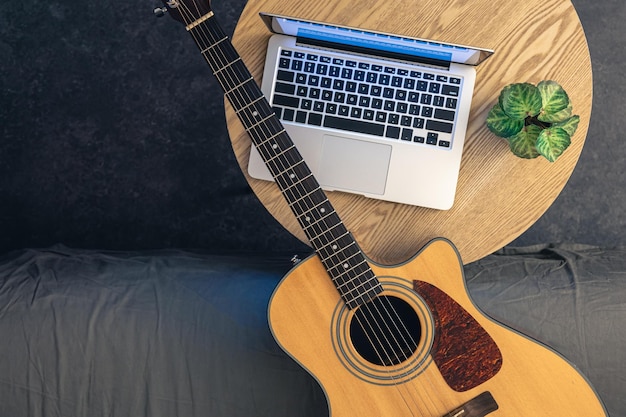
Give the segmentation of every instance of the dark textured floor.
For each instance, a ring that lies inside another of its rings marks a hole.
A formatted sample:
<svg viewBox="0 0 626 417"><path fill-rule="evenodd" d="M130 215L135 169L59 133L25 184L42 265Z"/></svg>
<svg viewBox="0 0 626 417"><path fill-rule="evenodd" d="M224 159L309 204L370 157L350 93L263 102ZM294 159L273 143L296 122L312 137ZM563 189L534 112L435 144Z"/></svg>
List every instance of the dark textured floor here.
<svg viewBox="0 0 626 417"><path fill-rule="evenodd" d="M0 9L0 253L22 247L42 247L60 243L73 247L111 249L184 248L263 251L304 249L303 245L279 226L252 194L234 159L225 126L221 92L182 26L168 18L156 19L151 15L157 1L130 2L62 0L22 0ZM567 241L611 246L626 243L626 179L622 173L626 163L624 132L626 37L621 25L626 18L626 4L621 0L574 0L588 38L594 70L594 108L586 145L572 178L557 201L536 224L512 244ZM245 1L214 1L213 7L227 32L231 33Z"/></svg>

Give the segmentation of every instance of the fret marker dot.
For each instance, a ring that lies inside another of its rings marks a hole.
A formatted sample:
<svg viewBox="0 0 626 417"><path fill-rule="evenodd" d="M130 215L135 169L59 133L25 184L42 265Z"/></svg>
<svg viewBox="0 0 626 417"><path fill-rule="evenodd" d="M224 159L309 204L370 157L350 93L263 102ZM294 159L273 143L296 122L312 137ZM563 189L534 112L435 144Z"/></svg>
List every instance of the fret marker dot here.
<svg viewBox="0 0 626 417"><path fill-rule="evenodd" d="M325 208L321 208L320 211L321 213L325 213L326 212Z"/></svg>
<svg viewBox="0 0 626 417"><path fill-rule="evenodd" d="M306 219L305 220L308 222L312 219L308 216L304 218Z"/></svg>
<svg viewBox="0 0 626 417"><path fill-rule="evenodd" d="M290 179L294 179L295 178L295 174L291 173L289 176Z"/></svg>
<svg viewBox="0 0 626 417"><path fill-rule="evenodd" d="M349 264L348 263L344 263L343 265L344 269L348 269L349 268Z"/></svg>
<svg viewBox="0 0 626 417"><path fill-rule="evenodd" d="M256 117L257 117L259 113L256 111L255 111L251 114Z"/></svg>
<svg viewBox="0 0 626 417"><path fill-rule="evenodd" d="M337 250L338 246L337 245L333 245L330 247L334 250Z"/></svg>
<svg viewBox="0 0 626 417"><path fill-rule="evenodd" d="M278 147L278 145L277 144L273 144L272 147L273 149L277 149Z"/></svg>

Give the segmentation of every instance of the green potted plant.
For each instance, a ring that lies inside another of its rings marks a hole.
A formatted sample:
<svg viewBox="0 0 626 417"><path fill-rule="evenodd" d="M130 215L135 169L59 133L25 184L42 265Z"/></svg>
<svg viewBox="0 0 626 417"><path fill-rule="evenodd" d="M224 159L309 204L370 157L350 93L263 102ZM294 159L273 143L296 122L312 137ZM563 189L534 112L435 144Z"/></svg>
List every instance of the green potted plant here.
<svg viewBox="0 0 626 417"><path fill-rule="evenodd" d="M487 120L487 125L490 131L508 141L511 150L516 156L529 159L536 158L540 155L553 162L560 156L571 143L571 138L576 130L580 119L578 115L572 115L572 105L565 90L555 81L542 81L537 85L526 83L508 84L501 92L498 101L490 111Z"/></svg>

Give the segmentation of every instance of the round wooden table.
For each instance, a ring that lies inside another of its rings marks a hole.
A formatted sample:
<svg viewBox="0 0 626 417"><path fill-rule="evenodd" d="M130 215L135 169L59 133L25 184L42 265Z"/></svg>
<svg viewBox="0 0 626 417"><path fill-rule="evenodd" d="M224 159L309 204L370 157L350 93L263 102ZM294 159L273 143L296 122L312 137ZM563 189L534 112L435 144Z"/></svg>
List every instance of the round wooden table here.
<svg viewBox="0 0 626 417"><path fill-rule="evenodd" d="M496 53L477 68L476 84L455 202L452 210L442 211L386 202L340 192L328 192L331 202L366 254L377 263L392 264L408 260L427 242L436 237L448 237L457 247L465 264L474 261L497 250L513 240L533 224L551 205L567 182L582 151L588 128L592 103L592 70L586 38L573 5L569 0L496 1L488 0L330 0L322 2L285 0L249 0L234 32L233 42L257 81L261 80L267 42L270 34L258 15L261 11L411 36L493 49ZM581 121L570 146L556 162L550 163L541 157L533 160L519 159L510 152L507 142L489 132L485 125L487 115L505 84L521 82L537 83L547 79L557 81L565 88ZM306 242L306 238L275 184L249 177L247 167L251 142L231 107L226 103L227 125L236 157L251 187L269 212L294 235Z"/></svg>

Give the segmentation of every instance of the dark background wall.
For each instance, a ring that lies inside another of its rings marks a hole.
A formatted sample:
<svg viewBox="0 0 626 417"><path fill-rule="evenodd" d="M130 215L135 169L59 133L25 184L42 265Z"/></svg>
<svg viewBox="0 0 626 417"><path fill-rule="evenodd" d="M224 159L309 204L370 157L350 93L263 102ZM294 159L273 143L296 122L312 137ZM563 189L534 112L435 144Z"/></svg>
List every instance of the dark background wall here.
<svg viewBox="0 0 626 417"><path fill-rule="evenodd" d="M26 0L4 4L0 14L0 252L26 247L43 247L59 243L74 247L109 249L187 248L264 251L304 249L302 245L271 218L248 187L233 156L225 125L221 92L184 28L167 17L158 20L151 14L158 1L131 2L60 0ZM557 201L536 224L512 244L521 245L544 242L568 241L609 246L626 244L626 196L624 128L626 36L621 24L626 18L626 4L621 0L574 0L588 38L594 70L594 108L586 145L572 178ZM227 32L231 34L245 1L213 1L214 10Z"/></svg>

